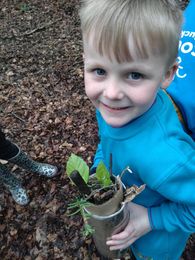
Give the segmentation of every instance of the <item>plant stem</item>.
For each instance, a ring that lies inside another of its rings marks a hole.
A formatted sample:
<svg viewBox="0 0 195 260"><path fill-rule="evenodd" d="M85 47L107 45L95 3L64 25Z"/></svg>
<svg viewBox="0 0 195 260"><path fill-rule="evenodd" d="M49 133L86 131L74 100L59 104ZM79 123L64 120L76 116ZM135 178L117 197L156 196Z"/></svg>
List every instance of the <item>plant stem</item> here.
<svg viewBox="0 0 195 260"><path fill-rule="evenodd" d="M110 153L110 170L109 168L110 176L114 175L112 173L112 153Z"/></svg>

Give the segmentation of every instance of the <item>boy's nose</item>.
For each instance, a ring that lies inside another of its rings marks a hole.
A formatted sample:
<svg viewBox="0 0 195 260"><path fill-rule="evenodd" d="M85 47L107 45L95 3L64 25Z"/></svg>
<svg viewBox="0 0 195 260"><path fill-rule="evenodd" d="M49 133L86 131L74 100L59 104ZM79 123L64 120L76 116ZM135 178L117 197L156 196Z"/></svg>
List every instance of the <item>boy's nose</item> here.
<svg viewBox="0 0 195 260"><path fill-rule="evenodd" d="M105 83L104 92L103 94L106 98L114 100L118 100L123 98L124 96L124 94L121 87L120 88L120 83L116 81L110 80Z"/></svg>

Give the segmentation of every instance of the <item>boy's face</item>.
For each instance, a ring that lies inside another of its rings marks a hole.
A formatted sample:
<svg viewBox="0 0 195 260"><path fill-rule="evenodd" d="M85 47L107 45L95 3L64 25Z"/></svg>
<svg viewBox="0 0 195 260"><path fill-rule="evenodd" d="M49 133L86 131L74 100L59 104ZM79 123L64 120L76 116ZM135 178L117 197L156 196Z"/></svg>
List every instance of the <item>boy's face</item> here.
<svg viewBox="0 0 195 260"><path fill-rule="evenodd" d="M162 83L170 78L170 72L165 74L165 67L166 61L164 57L160 57L152 56L147 59L143 59L139 58L134 61L123 63L119 63L113 59L113 62L106 56L102 56L93 48L92 44L87 44L84 41L84 61L85 67L84 71L85 77L85 90L87 95L94 105L100 112L105 121L110 125L114 127L120 127L126 124L145 113L152 105L156 97L157 92L162 85Z"/></svg>

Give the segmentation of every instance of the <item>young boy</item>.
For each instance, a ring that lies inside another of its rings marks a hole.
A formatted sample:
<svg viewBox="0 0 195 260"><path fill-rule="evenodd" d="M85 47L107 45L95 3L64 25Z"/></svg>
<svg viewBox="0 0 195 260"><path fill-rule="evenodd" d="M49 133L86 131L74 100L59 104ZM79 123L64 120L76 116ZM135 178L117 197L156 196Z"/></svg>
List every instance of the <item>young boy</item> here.
<svg viewBox="0 0 195 260"><path fill-rule="evenodd" d="M169 85L177 68L176 60L182 20L182 14L174 0L84 0L80 12L82 34L83 34L85 74L85 87L86 93L96 108L100 139L94 162L94 168L102 159L108 168L111 152L113 159L113 172L118 176L128 165L134 174L127 173L122 180L126 186L146 184L146 188L133 202L127 205L130 212L130 220L124 231L109 238L107 242L111 250L124 249L130 245L136 259L171 260L179 259L190 234L195 231L195 144L189 135L184 132L180 122L170 99L162 89Z"/></svg>
<svg viewBox="0 0 195 260"><path fill-rule="evenodd" d="M191 0L185 11L184 16L185 16L184 25L182 29L181 38L179 44L179 53L178 62L179 64L177 72L173 82L167 90L175 102L178 106L182 114L184 120L186 124L187 131L192 137L195 141L195 75L194 71L195 63L195 22L194 15L195 5L195 1Z"/></svg>

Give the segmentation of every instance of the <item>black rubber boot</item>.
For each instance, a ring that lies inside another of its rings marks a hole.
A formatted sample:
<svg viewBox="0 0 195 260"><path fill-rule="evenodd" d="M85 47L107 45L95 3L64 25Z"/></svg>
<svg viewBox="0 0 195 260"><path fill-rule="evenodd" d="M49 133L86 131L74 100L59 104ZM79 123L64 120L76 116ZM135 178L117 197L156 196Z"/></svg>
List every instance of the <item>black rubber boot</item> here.
<svg viewBox="0 0 195 260"><path fill-rule="evenodd" d="M19 166L24 169L36 174L50 178L54 177L60 174L60 169L59 171L58 167L48 164L44 163L40 163L33 160L25 153L18 147L18 151L17 155L7 160L10 162Z"/></svg>
<svg viewBox="0 0 195 260"><path fill-rule="evenodd" d="M28 196L25 189L22 187L21 182L21 181L14 176L4 165L0 164L0 181L10 192L15 202L20 205L24 205L28 204L29 200Z"/></svg>

